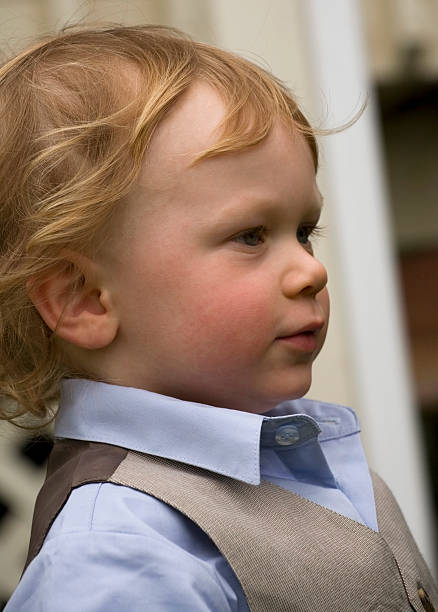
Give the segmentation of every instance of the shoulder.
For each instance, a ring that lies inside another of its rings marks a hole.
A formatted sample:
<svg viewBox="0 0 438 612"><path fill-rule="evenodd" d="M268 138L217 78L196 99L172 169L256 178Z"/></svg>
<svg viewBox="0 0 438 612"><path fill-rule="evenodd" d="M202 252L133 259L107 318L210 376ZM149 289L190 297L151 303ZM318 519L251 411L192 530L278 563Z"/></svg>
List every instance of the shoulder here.
<svg viewBox="0 0 438 612"><path fill-rule="evenodd" d="M49 546L57 540L66 538L74 547L75 539L79 539L80 534L101 541L117 538L127 541L131 535L134 543L143 553L146 540L150 547L158 546L162 549L172 550L172 555L189 556L202 551L210 556L219 553L209 537L194 523L183 514L151 495L126 486L105 482L84 485L72 490L69 499L55 520L45 540L44 547Z"/></svg>
<svg viewBox="0 0 438 612"><path fill-rule="evenodd" d="M39 609L49 612L61 609L65 612L72 610L95 611L107 609L152 610L222 610L226 611L235 609L232 602L240 598L230 590L229 575L221 571L226 563L212 542L194 523L162 502L142 492L123 486L106 483L92 483L73 489L67 502L50 529L41 551L29 566L12 600L10 611L29 611ZM26 603L31 594L32 605Z"/></svg>

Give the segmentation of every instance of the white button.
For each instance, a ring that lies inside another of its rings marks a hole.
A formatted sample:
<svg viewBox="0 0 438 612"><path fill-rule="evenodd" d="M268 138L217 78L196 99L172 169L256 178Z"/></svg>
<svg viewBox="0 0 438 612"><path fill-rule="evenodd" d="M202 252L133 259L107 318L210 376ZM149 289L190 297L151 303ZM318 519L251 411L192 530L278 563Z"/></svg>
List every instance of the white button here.
<svg viewBox="0 0 438 612"><path fill-rule="evenodd" d="M299 430L296 426L292 425L285 425L278 428L275 434L275 440L277 444L286 446L287 445L291 445L295 443L300 439L300 435Z"/></svg>

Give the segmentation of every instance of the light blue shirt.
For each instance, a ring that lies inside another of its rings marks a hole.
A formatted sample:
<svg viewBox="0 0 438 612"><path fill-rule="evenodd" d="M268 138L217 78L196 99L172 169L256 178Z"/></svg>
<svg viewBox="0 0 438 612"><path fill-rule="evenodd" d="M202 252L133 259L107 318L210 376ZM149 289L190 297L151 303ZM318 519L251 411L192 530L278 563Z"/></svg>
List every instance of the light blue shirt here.
<svg viewBox="0 0 438 612"><path fill-rule="evenodd" d="M283 402L271 412L261 415L188 402L142 390L82 380L65 380L62 385L61 404L55 427L56 437L108 443L198 466L257 486L263 479L300 495L378 531L371 478L360 440L358 418L350 408L304 399ZM52 526L40 552L28 568L4 612L143 612L147 611L202 612L249 611L242 589L230 566L206 534L182 514L146 493L109 483L91 483L74 489Z"/></svg>

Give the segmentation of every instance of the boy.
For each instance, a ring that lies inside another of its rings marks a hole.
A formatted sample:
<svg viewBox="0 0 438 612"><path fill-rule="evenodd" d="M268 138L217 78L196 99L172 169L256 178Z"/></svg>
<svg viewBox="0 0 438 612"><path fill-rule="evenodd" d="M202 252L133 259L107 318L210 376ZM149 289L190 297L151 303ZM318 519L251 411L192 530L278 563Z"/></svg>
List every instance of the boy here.
<svg viewBox="0 0 438 612"><path fill-rule="evenodd" d="M371 478L360 443L357 418L348 408L300 399L310 387L312 363L324 343L329 313L326 270L313 255L311 240L318 227L322 199L316 184L317 150L312 130L285 87L255 65L222 51L187 40L176 32L158 26L71 32L40 44L9 63L2 71L4 151L2 285L2 390L32 414L44 417L62 379L55 447L49 462L48 476L36 504L29 555L24 575L6 610L177 610L198 611L433 610L438 598L432 578L389 491L377 476ZM19 99L29 103L17 112Z"/></svg>

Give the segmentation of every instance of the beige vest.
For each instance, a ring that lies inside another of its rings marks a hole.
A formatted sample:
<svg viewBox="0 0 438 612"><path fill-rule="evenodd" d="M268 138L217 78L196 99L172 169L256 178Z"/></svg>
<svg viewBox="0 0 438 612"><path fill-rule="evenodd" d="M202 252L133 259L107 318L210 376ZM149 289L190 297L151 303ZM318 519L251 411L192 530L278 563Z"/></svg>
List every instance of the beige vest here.
<svg viewBox="0 0 438 612"><path fill-rule="evenodd" d="M373 474L379 534L361 524L288 491L264 481L257 487L203 469L105 444L63 440L56 443L49 461L48 475L36 503L28 561L27 565L39 551L51 524L67 499L71 489L85 483L107 481L127 486L146 492L182 512L206 532L230 564L241 584L251 612L405 612L438 610L438 594L435 584L393 496L382 480Z"/></svg>

